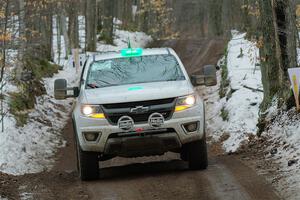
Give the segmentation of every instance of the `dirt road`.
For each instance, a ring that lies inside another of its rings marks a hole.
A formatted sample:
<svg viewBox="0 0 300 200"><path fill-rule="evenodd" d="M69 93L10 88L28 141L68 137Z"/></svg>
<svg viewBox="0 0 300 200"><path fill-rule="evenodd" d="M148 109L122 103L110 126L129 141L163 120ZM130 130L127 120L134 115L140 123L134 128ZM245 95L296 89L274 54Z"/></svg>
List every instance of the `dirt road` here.
<svg viewBox="0 0 300 200"><path fill-rule="evenodd" d="M202 66L212 64L217 64L217 62L221 57L224 53L225 46L225 42L223 38L216 38L212 39L208 38L199 38L201 39L176 40L158 41L151 44L150 47L171 47L176 51L183 62L189 74L201 73Z"/></svg>
<svg viewBox="0 0 300 200"><path fill-rule="evenodd" d="M235 155L227 156L218 156L211 153L210 156L208 169L204 171L189 171L186 163L178 159L176 154L169 153L162 157L153 157L130 159L117 158L112 160L101 163L101 171L100 180L91 182L80 182L77 176L76 171L75 150L72 141L72 127L69 123L64 132L65 136L68 141L68 146L60 151L57 164L51 172L47 173L25 176L19 181L20 185L19 188L23 188L28 193L32 194L33 199L89 199L96 200L100 199L111 200L127 199L132 200L172 199L176 200L189 199L203 199L208 200L213 199L232 200L236 199L249 200L259 199L266 200L270 199L274 200L279 199L273 191L271 187L266 184L262 177L257 176L255 172L240 162Z"/></svg>
<svg viewBox="0 0 300 200"><path fill-rule="evenodd" d="M210 150L208 170L202 171L189 171L186 163L180 160L176 154L169 153L161 157L153 157L130 159L117 158L106 162L101 162L101 180L90 182L82 182L78 179L76 169L76 160L72 127L71 122L64 128L63 134L67 142L67 146L59 151L57 157L57 161L52 171L38 174L15 177L0 175L1 195L13 199L68 199L117 200L125 199L134 200L171 199L175 200L190 199L196 199L249 200L256 199L266 200L270 199L274 200L279 199L268 184L250 168L241 163L236 155L217 155ZM166 46L171 46L177 51L188 69L189 73L199 73L204 64L215 64L224 50L224 41L216 39L212 40L169 41L153 45Z"/></svg>

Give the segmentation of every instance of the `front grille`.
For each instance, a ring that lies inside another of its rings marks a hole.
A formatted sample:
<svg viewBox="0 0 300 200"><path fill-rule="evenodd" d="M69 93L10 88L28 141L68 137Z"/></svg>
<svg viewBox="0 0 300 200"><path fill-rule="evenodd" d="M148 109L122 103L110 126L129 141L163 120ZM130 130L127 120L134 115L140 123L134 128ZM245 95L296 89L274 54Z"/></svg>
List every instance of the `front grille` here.
<svg viewBox="0 0 300 200"><path fill-rule="evenodd" d="M176 98L169 98L165 99L151 100L145 101L131 102L121 103L111 104L107 104L101 105L105 108L108 109L125 108L133 108L139 106L149 106L165 104L173 103L175 99Z"/></svg>
<svg viewBox="0 0 300 200"><path fill-rule="evenodd" d="M175 98L171 98L167 99L163 99L146 101L134 102L123 103L113 104L108 104L102 105L102 108L106 117L108 120L112 125L116 125L118 122L119 118L126 115L131 117L134 121L136 124L149 122L148 121L149 116L153 113L160 113L164 116L165 120L169 120L172 116L175 106ZM148 107L148 111L147 111L143 113L132 113L130 110L139 106Z"/></svg>

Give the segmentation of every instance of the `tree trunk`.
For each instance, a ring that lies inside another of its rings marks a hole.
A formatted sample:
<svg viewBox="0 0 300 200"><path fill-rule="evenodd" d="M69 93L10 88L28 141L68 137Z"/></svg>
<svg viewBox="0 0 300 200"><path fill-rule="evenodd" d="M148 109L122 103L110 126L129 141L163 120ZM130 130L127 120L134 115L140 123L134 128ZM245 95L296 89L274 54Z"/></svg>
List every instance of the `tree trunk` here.
<svg viewBox="0 0 300 200"><path fill-rule="evenodd" d="M98 20L97 13L97 1L95 0L86 0L86 50L89 51L93 52L96 51L97 37L97 18Z"/></svg>
<svg viewBox="0 0 300 200"><path fill-rule="evenodd" d="M222 19L222 1L224 0L221 0L217 1L209 1L209 19L208 25L209 23L209 33L213 35L220 36L223 34L222 23L221 25Z"/></svg>
<svg viewBox="0 0 300 200"><path fill-rule="evenodd" d="M52 61L52 25L52 16L50 13L43 16L41 16L40 30L41 34L42 43L41 45L44 50L44 54L43 58L44 58L47 60Z"/></svg>
<svg viewBox="0 0 300 200"><path fill-rule="evenodd" d="M55 20L56 20L56 29L57 33L56 31L57 36L56 34L57 40L57 49L58 59L57 61L60 65L61 57L61 27L60 18L60 14L58 14Z"/></svg>
<svg viewBox="0 0 300 200"><path fill-rule="evenodd" d="M264 111L269 107L271 102L274 97L278 97L280 107L287 99L289 94L289 85L287 72L288 68L296 66L296 40L295 15L293 10L291 13L291 4L295 1L291 0L260 0L259 3L261 16L260 17L260 25L262 44L263 44L260 49L261 67L262 75L262 81L264 88L264 99L260 109Z"/></svg>
<svg viewBox="0 0 300 200"><path fill-rule="evenodd" d="M113 44L113 15L112 15L114 8L113 1L111 0L103 0L103 10L102 8L103 14L103 20L102 38L103 39L109 44Z"/></svg>
<svg viewBox="0 0 300 200"><path fill-rule="evenodd" d="M272 6L272 0L260 0L260 7L261 15L260 22L261 22L260 26L263 46L260 49L261 68L263 88L264 88L264 99L261 108L264 112L267 109L271 102L273 97L276 95L280 87L280 83L279 76L281 74L279 65L278 54L276 46L276 36L275 32L274 21L275 21Z"/></svg>
<svg viewBox="0 0 300 200"><path fill-rule="evenodd" d="M25 16L25 10L24 12L25 7L25 4L24 0L19 0L19 11L20 9L19 16L19 37L21 38L20 41L20 48L18 50L18 56L20 61L23 55L23 51L25 47L25 41L23 39L25 36L25 23L24 25L25 18L24 20Z"/></svg>
<svg viewBox="0 0 300 200"><path fill-rule="evenodd" d="M66 50L65 54L67 58L68 54L69 56L71 52L70 41L69 43L69 38L67 30L66 16L63 14L61 14L60 17L61 30L63 34L65 45L65 52Z"/></svg>
<svg viewBox="0 0 300 200"><path fill-rule="evenodd" d="M79 39L78 16L77 11L78 13L77 7L74 3L68 10L68 14L69 18L68 28L69 44L71 49L78 48L79 48Z"/></svg>

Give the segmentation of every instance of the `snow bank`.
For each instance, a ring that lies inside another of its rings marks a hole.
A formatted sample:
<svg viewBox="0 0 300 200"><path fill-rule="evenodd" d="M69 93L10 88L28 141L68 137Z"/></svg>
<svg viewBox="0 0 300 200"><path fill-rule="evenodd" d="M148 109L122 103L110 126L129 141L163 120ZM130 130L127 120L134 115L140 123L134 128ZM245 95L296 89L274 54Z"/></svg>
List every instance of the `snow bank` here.
<svg viewBox="0 0 300 200"><path fill-rule="evenodd" d="M262 90L261 76L260 69L256 66L258 54L258 50L254 43L245 39L245 34L241 34L237 32L233 32L233 36L228 45L228 54L227 58L228 76L230 82L229 95L232 90L232 95L220 99L219 95L220 82L216 87L206 88L200 88L206 97L207 127L209 135L215 141L222 141L225 152L233 152L237 150L243 142L248 140L249 134L256 134L258 118L259 106L263 98L263 93L258 91L249 89L250 88ZM300 153L300 114L296 113L295 109L288 111L280 111L277 107L277 102L275 98L271 106L268 110L268 114L267 118L271 123L263 134L264 138L268 138L268 143L267 148L262 149L265 155L264 160L270 161L274 162L272 166L267 166L267 170L276 167L277 172L272 174L272 182L275 186L278 192L286 199L300 199L300 161L299 157ZM228 111L228 121L223 121L221 114L222 108ZM300 60L300 51L298 48L298 60ZM221 79L220 72L218 72L219 83ZM243 56L238 56L242 53L240 49L242 49Z"/></svg>
<svg viewBox="0 0 300 200"><path fill-rule="evenodd" d="M47 90L48 94L36 98L37 102L34 110L29 113L28 123L23 127L16 127L16 123L14 117L9 113L4 119L4 132L0 132L0 171L10 174L17 175L21 175L27 173L34 173L43 171L48 169L54 164L53 156L57 150L57 148L63 147L65 143L62 138L61 134L61 130L65 125L69 116L69 111L71 108L71 100L60 102L53 100L53 83L55 78L67 78L73 84L77 79L76 73L73 67L66 65L65 70L56 75L52 78L44 79L45 86ZM6 89L6 94L11 91L12 85L7 85Z"/></svg>
<svg viewBox="0 0 300 200"><path fill-rule="evenodd" d="M256 126L258 119L259 106L263 98L263 93L257 90L262 90L261 73L258 64L258 49L253 42L251 42L245 39L246 34L241 34L235 31L232 31L232 39L228 45L227 65L228 71L228 78L230 81L230 85L226 97L220 99L218 95L218 89L214 88L209 90L209 102L207 102L208 116L208 132L210 133L214 140L219 140L226 135L227 137L223 143L223 147L226 152L234 152L238 149L242 142L248 139L249 134L256 134L257 130ZM221 116L221 112L227 113L228 119L224 121Z"/></svg>
<svg viewBox="0 0 300 200"><path fill-rule="evenodd" d="M13 116L9 113L4 119L4 132L0 132L0 171L6 173L16 175L20 175L28 173L36 173L51 169L54 163L54 156L58 148L65 146L65 142L61 134L61 131L67 122L69 118L73 100L58 101L54 99L53 95L54 79L63 78L67 79L70 86L77 85L80 73L76 71L72 64L72 57L66 60L64 39L61 35L61 53L59 58L58 53L56 24L55 19L53 24L54 34L53 41L55 62L64 66L63 71L61 71L53 77L44 79L44 84L47 91L47 95L37 97L37 102L34 110L30 111L28 123L23 127L16 127L16 122ZM144 47L147 43L151 41L151 37L143 33L136 32L134 33L120 30L116 30L115 42L116 46L106 45L102 43L98 44L98 51L107 51L116 50L126 47L129 36L133 47ZM80 17L80 44L84 43L84 18ZM19 90L8 82L4 92L6 95L10 92ZM8 101L5 104L5 110L9 110L8 105Z"/></svg>
<svg viewBox="0 0 300 200"><path fill-rule="evenodd" d="M295 108L291 110L282 112L277 110L276 104L270 108L271 111L269 117L272 118L272 122L267 129L267 131L263 133L269 140L269 145L265 150L265 158L274 161L275 165L279 166L277 173L273 176L275 186L282 196L286 199L300 199L300 162L299 158L300 152L300 114L296 112Z"/></svg>

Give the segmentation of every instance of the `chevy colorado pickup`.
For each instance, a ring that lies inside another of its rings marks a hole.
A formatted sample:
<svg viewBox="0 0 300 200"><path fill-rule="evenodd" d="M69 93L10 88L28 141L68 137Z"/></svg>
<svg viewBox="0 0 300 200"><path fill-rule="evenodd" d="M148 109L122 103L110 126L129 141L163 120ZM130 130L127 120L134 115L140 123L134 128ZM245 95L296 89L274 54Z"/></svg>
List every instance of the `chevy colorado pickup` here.
<svg viewBox="0 0 300 200"><path fill-rule="evenodd" d="M135 49L129 48L116 52L100 53L89 57L83 67L78 87L67 87L67 81L63 79L54 80L55 99L61 100L72 97L77 99L72 114L77 151L78 168L81 180L91 180L99 178L99 163L117 156L124 157L132 157L162 155L169 151L179 153L184 161L188 161L189 168L194 170L206 169L208 164L205 131L205 110L203 101L197 94L193 86L203 85L210 86L216 85L217 81L215 66L209 65L203 67L203 75L195 75L189 76L175 51L169 48L149 49Z"/></svg>

